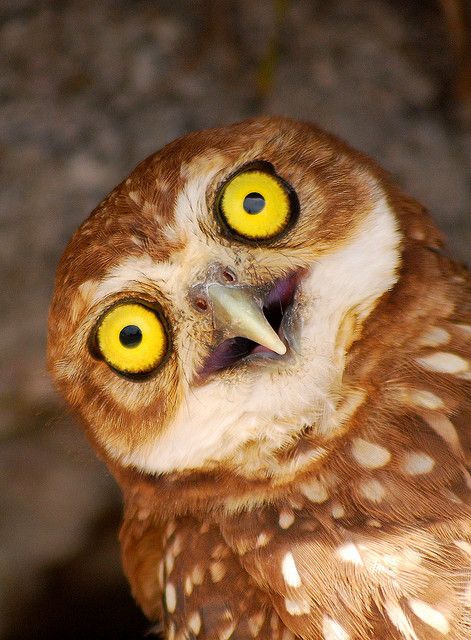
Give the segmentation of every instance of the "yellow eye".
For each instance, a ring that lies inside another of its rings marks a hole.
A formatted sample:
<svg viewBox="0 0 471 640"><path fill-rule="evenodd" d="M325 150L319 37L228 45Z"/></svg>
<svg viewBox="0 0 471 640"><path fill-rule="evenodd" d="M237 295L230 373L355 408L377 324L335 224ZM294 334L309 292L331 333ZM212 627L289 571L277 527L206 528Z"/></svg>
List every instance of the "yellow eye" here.
<svg viewBox="0 0 471 640"><path fill-rule="evenodd" d="M270 239L278 235L288 227L293 215L293 206L292 195L285 184L276 176L262 171L253 169L237 174L224 186L219 199L219 212L224 222L231 231L244 238L254 240L263 240Z"/></svg>
<svg viewBox="0 0 471 640"><path fill-rule="evenodd" d="M156 313L144 306L136 303L122 303L115 306L102 318L97 331L97 346L104 360L112 367L122 373L136 374L147 373L156 368L162 361L167 351L168 341L164 325Z"/></svg>

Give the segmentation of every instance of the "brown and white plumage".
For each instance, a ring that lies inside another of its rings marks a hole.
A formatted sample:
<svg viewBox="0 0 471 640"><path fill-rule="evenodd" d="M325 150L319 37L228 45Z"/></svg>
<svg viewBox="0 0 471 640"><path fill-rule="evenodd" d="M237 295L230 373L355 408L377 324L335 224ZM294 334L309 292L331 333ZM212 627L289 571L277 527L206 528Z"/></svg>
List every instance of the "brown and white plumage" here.
<svg viewBox="0 0 471 640"><path fill-rule="evenodd" d="M50 319L49 362L58 387L82 419L90 439L119 482L126 502L121 538L124 567L137 600L149 618L162 621L166 638L362 640L463 640L471 635L471 478L468 471L471 440L471 282L466 270L446 256L439 234L421 206L400 192L373 162L310 125L277 118L262 118L220 129L194 133L172 143L145 161L106 198L74 235L59 266ZM300 210L286 231L266 242L248 241L228 233L217 214L219 192L233 174L262 161L295 191ZM159 305L168 325L170 347L164 363L148 377L122 377L91 346L96 325L109 306L131 298ZM275 357L267 348L224 366L214 366L216 349L232 336L221 323L209 291L216 282L226 290L242 289L270 310L276 293L284 305L281 324L275 327L288 352Z"/></svg>

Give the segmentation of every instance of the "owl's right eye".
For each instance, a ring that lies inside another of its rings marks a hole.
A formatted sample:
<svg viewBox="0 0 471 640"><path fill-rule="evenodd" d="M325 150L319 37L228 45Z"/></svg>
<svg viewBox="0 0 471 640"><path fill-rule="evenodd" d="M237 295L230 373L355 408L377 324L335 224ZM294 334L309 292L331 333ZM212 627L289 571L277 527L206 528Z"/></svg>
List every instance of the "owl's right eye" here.
<svg viewBox="0 0 471 640"><path fill-rule="evenodd" d="M162 320L155 311L141 304L133 302L128 302L117 304L104 314L99 322L96 333L96 347L102 358L115 370L124 374L145 374L154 370L162 363L168 350L168 338L166 328Z"/></svg>
<svg viewBox="0 0 471 640"><path fill-rule="evenodd" d="M222 187L217 199L217 206L219 218L224 227L233 235L242 240L252 242L269 241L276 238L286 231L293 221L298 209L296 196L292 188L279 176L266 170L252 168L240 172L231 177Z"/></svg>

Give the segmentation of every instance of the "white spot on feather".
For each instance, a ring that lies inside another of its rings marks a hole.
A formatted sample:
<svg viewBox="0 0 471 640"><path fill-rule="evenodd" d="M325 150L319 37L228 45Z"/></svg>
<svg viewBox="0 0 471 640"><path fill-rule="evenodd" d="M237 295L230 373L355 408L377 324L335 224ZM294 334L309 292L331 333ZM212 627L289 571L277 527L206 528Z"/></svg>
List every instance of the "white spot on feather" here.
<svg viewBox="0 0 471 640"><path fill-rule="evenodd" d="M279 519L279 526L283 529L287 529L294 523L295 517L292 511L284 510L280 512Z"/></svg>
<svg viewBox="0 0 471 640"><path fill-rule="evenodd" d="M138 237L139 236L132 235L130 238L135 245L141 248L145 247L145 244L143 239Z"/></svg>
<svg viewBox="0 0 471 640"><path fill-rule="evenodd" d="M229 640L229 639L232 635L237 625L236 621L233 620L232 615L229 611L230 621L222 628L218 631L219 639L220 640Z"/></svg>
<svg viewBox="0 0 471 640"><path fill-rule="evenodd" d="M352 563L358 565L362 565L363 561L356 545L352 543L347 543L337 549L336 554L339 558L346 562Z"/></svg>
<svg viewBox="0 0 471 640"><path fill-rule="evenodd" d="M322 631L324 640L349 640L350 636L342 626L335 620L329 616L325 615L324 614L322 624Z"/></svg>
<svg viewBox="0 0 471 640"><path fill-rule="evenodd" d="M300 489L303 494L310 500L315 503L321 503L327 500L329 496L326 488L318 479L313 479L300 485Z"/></svg>
<svg viewBox="0 0 471 640"><path fill-rule="evenodd" d="M408 603L411 609L417 617L421 619L424 623L431 627L445 636L450 630L450 626L444 614L439 611L427 603L419 599L409 599Z"/></svg>
<svg viewBox="0 0 471 640"><path fill-rule="evenodd" d="M391 460L391 453L384 447L375 443L370 442L361 438L354 438L352 444L352 455L359 464L366 468L377 468L385 466Z"/></svg>
<svg viewBox="0 0 471 640"><path fill-rule="evenodd" d="M294 599L285 597L285 607L288 613L293 616L297 616L306 615L310 613L310 606L308 601L303 599Z"/></svg>
<svg viewBox="0 0 471 640"><path fill-rule="evenodd" d="M467 488L471 490L471 475L468 470L469 469L463 468L462 471L463 477L466 484Z"/></svg>
<svg viewBox="0 0 471 640"><path fill-rule="evenodd" d="M295 588L299 588L301 585L301 578L297 569L292 553L288 551L283 558L281 568L283 577L286 584L291 587Z"/></svg>
<svg viewBox="0 0 471 640"><path fill-rule="evenodd" d="M462 540L455 540L454 542L457 547L459 548L471 558L471 545L469 542Z"/></svg>
<svg viewBox="0 0 471 640"><path fill-rule="evenodd" d="M218 561L210 564L209 570L210 572L211 578L214 583L218 583L223 579L226 574L226 568L224 562Z"/></svg>
<svg viewBox="0 0 471 640"><path fill-rule="evenodd" d="M388 579L395 580L404 573L412 575L416 571L422 560L421 556L415 549L405 549L400 553L396 554L390 553L383 554L378 549L370 548L366 545L359 545L362 552L362 557L369 573L376 574L381 573L387 575Z"/></svg>
<svg viewBox="0 0 471 640"><path fill-rule="evenodd" d="M454 326L456 328L460 331L464 333L467 337L471 337L471 325L455 323Z"/></svg>
<svg viewBox="0 0 471 640"><path fill-rule="evenodd" d="M257 637L262 627L265 620L265 613L262 609L261 611L248 618L247 623L252 637L255 638Z"/></svg>
<svg viewBox="0 0 471 640"><path fill-rule="evenodd" d="M170 551L166 554L165 559L165 566L167 575L168 577L171 573L173 569L174 565L174 557L173 555Z"/></svg>
<svg viewBox="0 0 471 640"><path fill-rule="evenodd" d="M257 549L265 546L270 542L271 538L272 537L265 532L261 532L257 537L255 545Z"/></svg>
<svg viewBox="0 0 471 640"><path fill-rule="evenodd" d="M344 517L345 515L345 510L343 506L338 502L336 502L332 505L331 509L332 517L335 519L339 519Z"/></svg>
<svg viewBox="0 0 471 640"><path fill-rule="evenodd" d="M423 452L409 452L405 454L401 467L403 471L410 475L419 475L429 473L433 468L436 462L429 455Z"/></svg>
<svg viewBox="0 0 471 640"><path fill-rule="evenodd" d="M436 410L445 408L443 400L433 393L427 390L423 389L418 389L410 391L410 398L417 406L428 409Z"/></svg>
<svg viewBox="0 0 471 640"><path fill-rule="evenodd" d="M298 510L302 509L304 505L304 499L299 495L297 496L290 496L288 499L290 505L293 509Z"/></svg>
<svg viewBox="0 0 471 640"><path fill-rule="evenodd" d="M129 191L128 195L129 197L135 204L140 205L141 201L141 197L139 193L136 191Z"/></svg>
<svg viewBox="0 0 471 640"><path fill-rule="evenodd" d="M193 590L193 584L190 576L189 575L185 577L184 582L184 589L185 595L189 596L192 594Z"/></svg>
<svg viewBox="0 0 471 640"><path fill-rule="evenodd" d="M296 467L299 469L325 456L326 452L326 449L322 447L315 447L317 448L310 449L301 453L298 453L295 458Z"/></svg>
<svg viewBox="0 0 471 640"><path fill-rule="evenodd" d="M441 413L429 413L423 417L429 425L450 447L454 453L460 457L463 457L463 452L457 431L454 425L448 417Z"/></svg>
<svg viewBox="0 0 471 640"><path fill-rule="evenodd" d="M177 557L181 552L183 548L183 540L181 535L177 534L171 546L171 552L173 553L174 557Z"/></svg>
<svg viewBox="0 0 471 640"><path fill-rule="evenodd" d="M377 519L373 518L372 519L368 519L366 522L367 525L376 528L381 528L382 526L381 522Z"/></svg>
<svg viewBox="0 0 471 640"><path fill-rule="evenodd" d="M419 640L410 620L397 601L388 600L385 604L385 610L391 622L402 635L405 640Z"/></svg>
<svg viewBox="0 0 471 640"><path fill-rule="evenodd" d="M168 627L167 632L167 640L175 640L175 624L172 622L171 622Z"/></svg>
<svg viewBox="0 0 471 640"><path fill-rule="evenodd" d="M175 586L169 582L165 588L165 599L167 611L171 613L175 612L176 608L177 601L176 592Z"/></svg>
<svg viewBox="0 0 471 640"><path fill-rule="evenodd" d="M421 336L420 341L421 345L432 347L441 346L448 343L450 339L450 334L444 328L440 327L431 327Z"/></svg>
<svg viewBox="0 0 471 640"><path fill-rule="evenodd" d="M466 372L469 367L469 363L463 358L455 354L448 352L437 352L430 355L418 358L416 360L418 364L426 368L440 373L453 374L458 374Z"/></svg>
<svg viewBox="0 0 471 640"><path fill-rule="evenodd" d="M445 496L451 501L457 504L463 504L463 500L460 497L450 490L446 489L442 489L441 488L440 493Z"/></svg>
<svg viewBox="0 0 471 640"><path fill-rule="evenodd" d="M385 490L382 484L378 481L374 479L369 480L365 481L360 484L360 491L364 497L373 502L377 503L381 502L385 494Z"/></svg>
<svg viewBox="0 0 471 640"><path fill-rule="evenodd" d="M191 575L191 579L194 585L200 585L203 583L204 579L204 571L200 564L196 564L193 568Z"/></svg>
<svg viewBox="0 0 471 640"><path fill-rule="evenodd" d="M193 612L188 619L188 625L192 632L197 636L199 633L201 629L201 623L202 625L201 617L198 611Z"/></svg>

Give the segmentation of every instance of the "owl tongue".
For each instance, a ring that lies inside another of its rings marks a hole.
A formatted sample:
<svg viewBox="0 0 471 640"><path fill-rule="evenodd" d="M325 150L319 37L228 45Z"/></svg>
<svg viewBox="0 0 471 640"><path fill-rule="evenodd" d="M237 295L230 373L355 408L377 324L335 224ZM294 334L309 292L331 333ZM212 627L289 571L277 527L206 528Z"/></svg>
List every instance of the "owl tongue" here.
<svg viewBox="0 0 471 640"><path fill-rule="evenodd" d="M251 352L251 354L266 353L273 353L273 351L262 345L256 345Z"/></svg>

